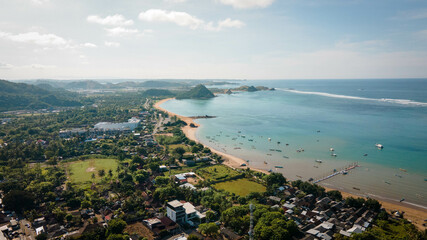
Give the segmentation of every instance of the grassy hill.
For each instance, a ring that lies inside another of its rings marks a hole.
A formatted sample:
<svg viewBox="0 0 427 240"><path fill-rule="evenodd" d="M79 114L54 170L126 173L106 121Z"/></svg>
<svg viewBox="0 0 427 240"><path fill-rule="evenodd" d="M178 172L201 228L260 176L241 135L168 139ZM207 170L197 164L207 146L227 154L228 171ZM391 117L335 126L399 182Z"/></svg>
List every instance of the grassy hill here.
<svg viewBox="0 0 427 240"><path fill-rule="evenodd" d="M23 83L15 83L3 80L0 80L0 111L6 111L26 109L39 109L53 107L66 107L79 106L80 103L72 99L73 95L66 91L50 91L36 86Z"/></svg>
<svg viewBox="0 0 427 240"><path fill-rule="evenodd" d="M190 90L186 92L181 93L177 95L176 99L207 99L215 97L215 95L208 89L203 85L201 83Z"/></svg>

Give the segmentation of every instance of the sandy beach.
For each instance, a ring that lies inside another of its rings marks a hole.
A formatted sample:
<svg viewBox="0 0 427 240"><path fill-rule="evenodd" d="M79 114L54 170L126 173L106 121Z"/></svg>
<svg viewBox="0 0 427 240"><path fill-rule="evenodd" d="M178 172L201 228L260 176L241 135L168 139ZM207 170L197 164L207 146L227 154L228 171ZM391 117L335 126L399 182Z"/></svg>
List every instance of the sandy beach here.
<svg viewBox="0 0 427 240"><path fill-rule="evenodd" d="M382 205L388 212L395 211L404 212L405 218L409 220L421 230L427 229L423 226L422 225L427 218L427 210L425 209L403 203L395 202L391 202L378 199ZM164 99L155 103L154 106L157 109L166 112L171 116L177 116L188 124L181 129L188 138L195 141L199 143L199 141L196 136L197 127L201 126L194 122L192 118L179 115L162 108L160 105L167 101L168 101L174 98L167 98L169 99ZM233 168L247 168L245 167L240 167L243 163L247 164L245 160L222 152L215 149L211 147L209 147L211 151L223 157L225 160L223 164ZM349 196L356 197L362 197L350 193L344 192L340 190L344 198ZM265 170L250 167L252 168L250 169L261 172L268 174L269 173ZM330 190L334 190L333 187L326 187L322 186L328 191ZM196 127L189 127L192 122Z"/></svg>

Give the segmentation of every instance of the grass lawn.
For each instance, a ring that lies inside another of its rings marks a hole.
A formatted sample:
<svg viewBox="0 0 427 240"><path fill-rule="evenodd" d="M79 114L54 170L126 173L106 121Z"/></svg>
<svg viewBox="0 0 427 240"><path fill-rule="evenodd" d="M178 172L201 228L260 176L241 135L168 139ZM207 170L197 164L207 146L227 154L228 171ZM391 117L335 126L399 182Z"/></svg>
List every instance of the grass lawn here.
<svg viewBox="0 0 427 240"><path fill-rule="evenodd" d="M222 165L213 165L215 166L211 166L204 168L199 169L196 173L200 175L204 180L209 179L213 181L217 181L226 180L237 176L242 174L226 166Z"/></svg>
<svg viewBox="0 0 427 240"><path fill-rule="evenodd" d="M266 191L266 187L258 183L249 180L245 178L244 178L236 180L223 182L213 185L214 188L218 189L222 189L228 192L233 193L240 196L245 196L252 192L264 192Z"/></svg>
<svg viewBox="0 0 427 240"><path fill-rule="evenodd" d="M107 176L109 169L113 170L113 175L116 176L116 170L118 163L116 159L88 159L88 160L72 162L68 164L69 178L72 183L79 185L84 185L80 187L85 187L89 186L93 181L97 182L102 178L98 176L98 170L104 169ZM95 179L92 179L93 172L95 175Z"/></svg>

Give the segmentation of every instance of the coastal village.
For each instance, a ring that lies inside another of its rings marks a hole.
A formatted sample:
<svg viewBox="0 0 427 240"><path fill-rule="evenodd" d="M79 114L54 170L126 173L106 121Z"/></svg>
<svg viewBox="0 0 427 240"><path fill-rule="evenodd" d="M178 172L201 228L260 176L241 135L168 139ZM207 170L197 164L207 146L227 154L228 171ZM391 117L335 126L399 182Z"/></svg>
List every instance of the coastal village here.
<svg viewBox="0 0 427 240"><path fill-rule="evenodd" d="M80 142L86 157L73 158L61 165L44 160L31 168L30 172L50 164L49 171L62 181L49 180L45 175L44 182L55 189L48 196L43 192L39 193L42 199L31 212L22 205L10 210L11 194L1 193L2 212L0 216L0 239L167 239L181 240L192 239L350 239L356 236L370 236L372 230L378 231L380 222L404 226L416 233L416 227L407 221L402 211L386 211L377 200L349 197L344 199L339 191L326 191L321 186L300 180L288 182L282 174L255 171L245 166L224 165L227 161L226 157L188 138L183 134L189 129L198 127L188 118L180 118L153 107L152 102L147 101L144 109L129 114L130 118L120 123L99 122L91 128L79 127L59 130L56 134L63 143ZM118 161L106 158L112 144L119 145ZM50 143L48 139L39 139L34 144L39 148L47 148ZM97 169L108 161L115 162L110 169ZM85 182L74 180L73 175L88 175ZM90 161L80 170L74 166ZM419 232L414 239L421 239L426 236ZM11 181L6 176L2 181L3 185ZM35 175L33 182L40 182ZM4 149L8 143L2 143ZM45 185L36 185L40 188Z"/></svg>

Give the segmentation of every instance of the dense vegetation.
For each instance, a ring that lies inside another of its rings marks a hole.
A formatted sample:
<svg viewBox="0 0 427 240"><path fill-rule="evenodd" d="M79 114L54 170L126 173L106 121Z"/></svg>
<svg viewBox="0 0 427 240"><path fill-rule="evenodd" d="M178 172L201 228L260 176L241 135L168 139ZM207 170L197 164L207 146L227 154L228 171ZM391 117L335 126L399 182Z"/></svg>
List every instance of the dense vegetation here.
<svg viewBox="0 0 427 240"><path fill-rule="evenodd" d="M213 93L203 85L201 83L190 90L186 92L181 93L176 96L176 99L207 99L215 97Z"/></svg>
<svg viewBox="0 0 427 240"><path fill-rule="evenodd" d="M76 96L66 91L57 92L59 91L53 92L43 89L39 87L23 83L14 83L4 80L0 80L0 111L6 111L26 109L38 109L56 107L70 107L77 106L81 105L79 101L76 101L71 98Z"/></svg>

